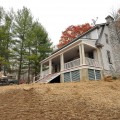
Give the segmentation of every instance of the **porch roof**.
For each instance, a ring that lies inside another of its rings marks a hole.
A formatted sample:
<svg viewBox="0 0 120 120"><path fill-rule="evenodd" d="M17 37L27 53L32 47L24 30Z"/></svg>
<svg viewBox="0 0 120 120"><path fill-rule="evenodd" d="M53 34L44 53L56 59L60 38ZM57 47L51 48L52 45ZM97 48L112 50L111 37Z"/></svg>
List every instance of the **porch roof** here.
<svg viewBox="0 0 120 120"><path fill-rule="evenodd" d="M53 54L64 48L69 45L80 39L82 37L94 30L99 28L100 26L104 26L109 24L107 23L100 23L102 24L98 24L96 25L92 28L81 35L74 39L70 42L62 47L51 53ZM101 38L101 35L98 37ZM97 42L97 41L96 40L96 42Z"/></svg>
<svg viewBox="0 0 120 120"><path fill-rule="evenodd" d="M93 44L91 44L91 40L89 44L89 41L84 41L80 40L77 42L81 42L79 43L75 45L74 46L74 47L71 47L70 45L70 49L68 45L67 49L68 48L67 50L66 47L58 52L56 52L56 53L51 55L45 59L40 62L40 63L44 63L48 62L49 59L53 59L61 55L61 53L67 53L69 51L73 50L73 48L75 48L79 45L78 44L85 44L83 45L88 46L92 48L92 49L96 49L95 43L95 39L93 42L92 40ZM88 50L88 47L84 47L87 48Z"/></svg>

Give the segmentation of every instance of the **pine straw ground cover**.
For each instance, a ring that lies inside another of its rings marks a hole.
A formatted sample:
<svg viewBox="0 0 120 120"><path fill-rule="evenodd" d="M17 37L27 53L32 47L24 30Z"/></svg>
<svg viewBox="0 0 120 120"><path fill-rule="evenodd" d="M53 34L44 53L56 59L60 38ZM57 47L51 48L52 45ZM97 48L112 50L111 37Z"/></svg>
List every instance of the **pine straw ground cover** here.
<svg viewBox="0 0 120 120"><path fill-rule="evenodd" d="M22 85L6 86L0 87L0 120L120 120L120 80L117 80L112 82L98 81L81 82L75 83L70 83L48 84L38 84Z"/></svg>

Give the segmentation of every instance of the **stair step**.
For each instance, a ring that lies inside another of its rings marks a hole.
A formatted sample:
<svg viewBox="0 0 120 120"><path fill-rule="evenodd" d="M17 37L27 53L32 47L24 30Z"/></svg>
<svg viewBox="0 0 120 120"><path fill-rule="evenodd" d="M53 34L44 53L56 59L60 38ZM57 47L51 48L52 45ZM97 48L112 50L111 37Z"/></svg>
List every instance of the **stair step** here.
<svg viewBox="0 0 120 120"><path fill-rule="evenodd" d="M47 76L46 77L39 80L38 82L41 83L47 83L54 79L55 78L61 74L59 73L54 73L56 74L51 74Z"/></svg>

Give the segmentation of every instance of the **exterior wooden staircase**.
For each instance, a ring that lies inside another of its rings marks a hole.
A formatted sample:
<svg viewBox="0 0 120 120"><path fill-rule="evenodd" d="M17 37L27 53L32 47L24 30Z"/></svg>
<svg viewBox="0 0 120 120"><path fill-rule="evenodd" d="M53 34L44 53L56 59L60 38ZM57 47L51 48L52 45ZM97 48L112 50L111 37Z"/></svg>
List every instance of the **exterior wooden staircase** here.
<svg viewBox="0 0 120 120"><path fill-rule="evenodd" d="M45 77L40 79L34 82L37 83L48 83L60 75L62 73L53 73L55 74L50 74Z"/></svg>

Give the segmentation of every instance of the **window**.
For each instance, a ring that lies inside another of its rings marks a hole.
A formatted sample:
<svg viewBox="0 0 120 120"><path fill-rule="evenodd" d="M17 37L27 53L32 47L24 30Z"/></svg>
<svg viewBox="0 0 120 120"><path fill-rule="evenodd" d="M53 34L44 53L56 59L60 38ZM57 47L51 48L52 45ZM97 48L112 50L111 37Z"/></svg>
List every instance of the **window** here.
<svg viewBox="0 0 120 120"><path fill-rule="evenodd" d="M77 81L75 82L80 81L80 71L78 70L73 71L71 72L72 80L73 81Z"/></svg>
<svg viewBox="0 0 120 120"><path fill-rule="evenodd" d="M96 80L100 80L101 78L101 74L100 70L95 70Z"/></svg>
<svg viewBox="0 0 120 120"><path fill-rule="evenodd" d="M71 82L70 72L66 72L68 73L64 73L64 82Z"/></svg>
<svg viewBox="0 0 120 120"><path fill-rule="evenodd" d="M78 70L74 70L76 71L72 71L70 72L64 73L64 82L76 82L80 81L80 71Z"/></svg>
<svg viewBox="0 0 120 120"><path fill-rule="evenodd" d="M101 78L101 74L100 70L88 69L88 72L89 80L100 80Z"/></svg>
<svg viewBox="0 0 120 120"><path fill-rule="evenodd" d="M88 72L89 80L95 80L94 70L92 69L88 69Z"/></svg>
<svg viewBox="0 0 120 120"><path fill-rule="evenodd" d="M107 55L109 64L112 64L111 58L110 51L107 51Z"/></svg>
<svg viewBox="0 0 120 120"><path fill-rule="evenodd" d="M108 39L108 34L105 33L105 35L106 43L109 44Z"/></svg>

